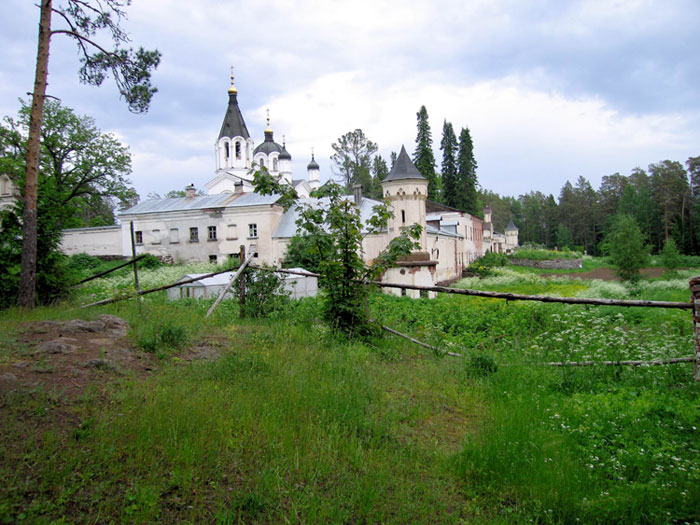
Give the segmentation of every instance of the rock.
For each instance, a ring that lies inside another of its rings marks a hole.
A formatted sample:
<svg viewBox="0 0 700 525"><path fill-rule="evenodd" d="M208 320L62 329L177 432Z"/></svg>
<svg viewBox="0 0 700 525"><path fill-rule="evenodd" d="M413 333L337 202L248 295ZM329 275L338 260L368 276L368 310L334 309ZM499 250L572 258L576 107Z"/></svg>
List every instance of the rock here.
<svg viewBox="0 0 700 525"><path fill-rule="evenodd" d="M0 394L6 393L16 389L19 385L18 378L13 374L8 372L0 375Z"/></svg>
<svg viewBox="0 0 700 525"><path fill-rule="evenodd" d="M53 330L57 330L61 328L62 323L58 321L40 321L29 324L25 330L27 332L38 334L47 333Z"/></svg>
<svg viewBox="0 0 700 525"><path fill-rule="evenodd" d="M34 352L36 354L63 354L72 353L77 347L60 339L55 340L47 341L40 344L35 347Z"/></svg>
<svg viewBox="0 0 700 525"><path fill-rule="evenodd" d="M104 332L106 328L106 324L102 320L89 321L78 319L65 322L63 326L63 331L68 333L87 332Z"/></svg>
<svg viewBox="0 0 700 525"><path fill-rule="evenodd" d="M126 336L129 326L128 322L123 319L116 316L106 314L102 314L99 318L101 322L105 324L107 330L113 335L120 337Z"/></svg>

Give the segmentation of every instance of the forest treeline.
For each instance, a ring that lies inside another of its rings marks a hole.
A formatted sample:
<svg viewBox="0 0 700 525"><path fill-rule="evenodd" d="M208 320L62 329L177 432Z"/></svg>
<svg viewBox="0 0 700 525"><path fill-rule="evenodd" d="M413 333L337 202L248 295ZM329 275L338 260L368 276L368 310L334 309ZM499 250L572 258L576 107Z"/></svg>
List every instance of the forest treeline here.
<svg viewBox="0 0 700 525"><path fill-rule="evenodd" d="M684 254L700 254L700 157L689 157L684 164L678 161L665 160L649 165L647 170L635 167L628 176L619 173L603 176L600 187L596 190L586 178L580 176L574 185L569 181L562 187L557 198L535 191L516 197L505 196L489 191L480 191L480 199L483 205L492 207L494 227L502 232L510 217L519 228L519 242L540 244L549 248L577 248L595 255L601 253L601 243L618 213L633 216L653 253L660 251L667 239L672 238Z"/></svg>

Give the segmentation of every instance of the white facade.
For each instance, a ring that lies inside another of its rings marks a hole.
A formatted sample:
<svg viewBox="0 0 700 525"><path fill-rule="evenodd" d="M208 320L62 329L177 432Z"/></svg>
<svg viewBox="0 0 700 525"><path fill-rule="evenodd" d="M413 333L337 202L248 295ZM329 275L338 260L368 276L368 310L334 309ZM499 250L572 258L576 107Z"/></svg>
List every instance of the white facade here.
<svg viewBox="0 0 700 525"><path fill-rule="evenodd" d="M142 202L120 214L121 226L108 229L78 229L65 232L63 245L65 253L130 256L132 239L130 225L134 225L134 240L137 254L148 253L178 261L210 261L223 264L229 256L238 256L241 246L254 251L257 262L278 265L282 262L290 239L296 232L294 209L285 212L276 202L277 196L264 196L253 192L253 171L262 165L285 183L293 185L302 199L308 199L310 192L320 186L320 169L313 156L307 168L307 179L292 179L291 157L284 144L276 144L268 118L264 141L256 147L249 134L238 105L236 88L232 85L228 90L229 104L220 133L215 145L215 175L205 185L209 195L196 197L192 187L185 198L151 200ZM363 257L370 262L405 228L413 224L421 225L420 249L386 274L385 281L426 285L459 277L466 266L493 246L494 239L489 216L484 221L458 210L427 201L427 180L419 173L403 148L392 171L382 183L383 196L395 212L384 233L365 237L363 244ZM354 197L365 221L378 202L362 198L361 194ZM517 242L517 230L505 232L509 242Z"/></svg>

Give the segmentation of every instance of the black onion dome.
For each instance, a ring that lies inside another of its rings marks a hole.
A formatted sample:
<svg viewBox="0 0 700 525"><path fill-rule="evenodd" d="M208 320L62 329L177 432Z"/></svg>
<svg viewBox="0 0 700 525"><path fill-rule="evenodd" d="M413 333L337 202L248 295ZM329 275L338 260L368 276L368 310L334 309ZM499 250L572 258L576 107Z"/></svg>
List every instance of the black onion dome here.
<svg viewBox="0 0 700 525"><path fill-rule="evenodd" d="M316 162L313 154L312 153L312 158L310 163L308 164L307 169L308 170L318 170L321 168L320 167L317 162Z"/></svg>
<svg viewBox="0 0 700 525"><path fill-rule="evenodd" d="M291 154L287 151L285 146L283 146L280 154L279 157L280 160L290 160L292 159Z"/></svg>
<svg viewBox="0 0 700 525"><path fill-rule="evenodd" d="M273 135L273 131L265 131L265 138L264 142L259 145L255 148L254 153L255 154L262 152L268 155L274 152L281 153L284 148L278 143L274 142Z"/></svg>

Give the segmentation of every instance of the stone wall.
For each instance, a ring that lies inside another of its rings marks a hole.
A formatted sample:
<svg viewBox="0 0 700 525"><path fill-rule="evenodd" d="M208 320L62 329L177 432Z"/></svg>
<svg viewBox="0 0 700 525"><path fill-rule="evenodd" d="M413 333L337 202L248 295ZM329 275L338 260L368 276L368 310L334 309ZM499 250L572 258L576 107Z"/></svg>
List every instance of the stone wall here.
<svg viewBox="0 0 700 525"><path fill-rule="evenodd" d="M582 259L563 259L541 260L520 259L510 258L509 259L510 264L517 266L528 267L543 269L561 269L561 270L582 268Z"/></svg>

